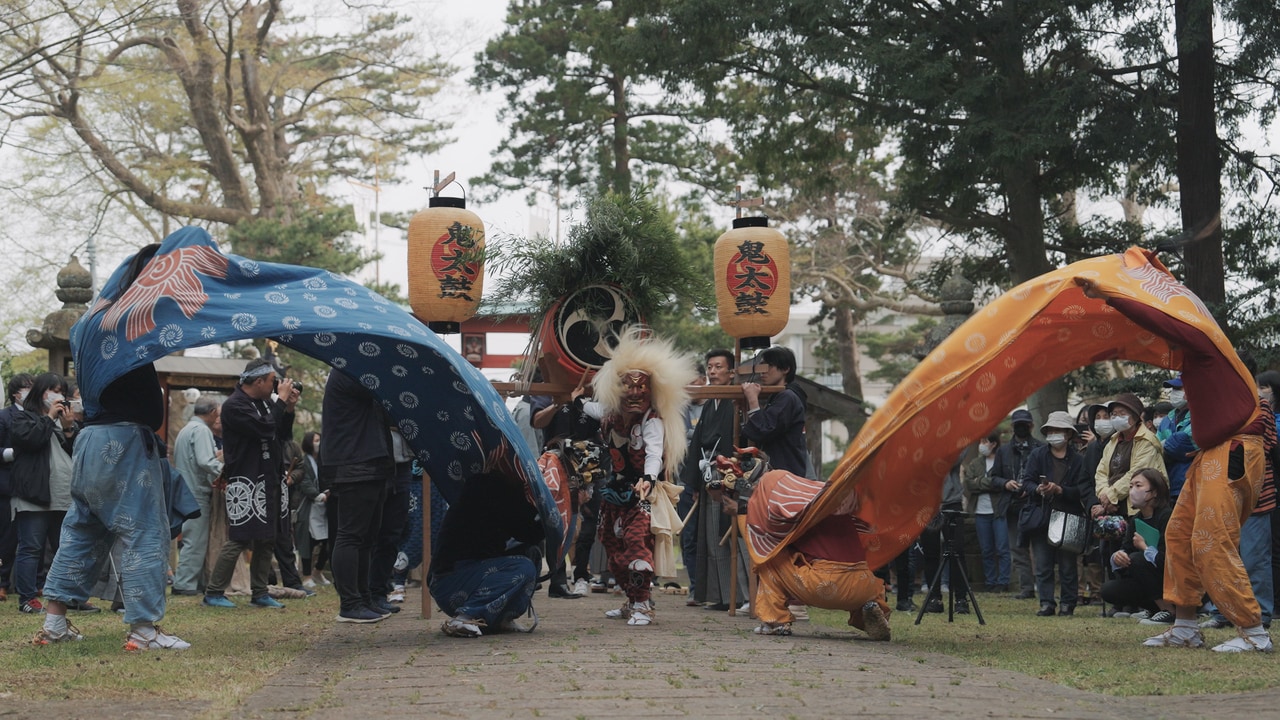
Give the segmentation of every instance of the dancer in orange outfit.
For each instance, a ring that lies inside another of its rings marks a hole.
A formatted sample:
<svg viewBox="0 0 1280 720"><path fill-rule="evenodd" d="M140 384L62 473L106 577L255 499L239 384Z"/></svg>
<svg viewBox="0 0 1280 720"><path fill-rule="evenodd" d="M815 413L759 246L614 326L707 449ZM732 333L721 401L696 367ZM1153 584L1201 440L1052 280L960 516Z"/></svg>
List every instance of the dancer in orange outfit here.
<svg viewBox="0 0 1280 720"><path fill-rule="evenodd" d="M766 635L790 635L793 616L787 605L800 604L850 612L848 624L867 633L872 640L888 641L891 635L888 617L891 611L885 601L884 584L867 565L860 535L865 526L853 515L830 515L757 568L758 588L753 610L761 621L754 633ZM755 531L784 527L793 522L822 487L822 483L799 478L782 470L765 473L749 503L748 522Z"/></svg>

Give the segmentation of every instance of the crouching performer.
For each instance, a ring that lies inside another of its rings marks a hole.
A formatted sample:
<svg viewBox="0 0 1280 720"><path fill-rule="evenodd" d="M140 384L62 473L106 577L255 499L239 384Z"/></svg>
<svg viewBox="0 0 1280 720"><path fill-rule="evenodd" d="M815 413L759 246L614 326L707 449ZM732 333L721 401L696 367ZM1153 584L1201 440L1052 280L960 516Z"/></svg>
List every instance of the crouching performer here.
<svg viewBox="0 0 1280 720"><path fill-rule="evenodd" d="M884 584L868 567L860 535L867 527L855 516L834 514L822 520L809 531L779 548L822 488L822 483L801 478L784 471L770 471L763 476L748 504L749 545L758 578L758 589L752 608L761 623L754 633L765 635L790 635L794 618L788 606L798 604L850 612L848 624L867 633L870 640L889 641L891 634L888 618L891 610L885 601Z"/></svg>
<svg viewBox="0 0 1280 720"><path fill-rule="evenodd" d="M442 625L442 631L448 636L469 638L480 637L484 632L503 631L532 632L539 621L531 602L543 556L539 549L544 538L543 530L519 480L495 472L470 478L464 485L458 500L450 506L443 520L428 575L429 591L443 612L453 617Z"/></svg>
<svg viewBox="0 0 1280 720"><path fill-rule="evenodd" d="M655 574L654 540L650 499L651 491L666 493L666 488L659 488L665 468L678 468L687 448L684 434L683 411L689 400L685 387L696 377L691 361L677 353L668 341L642 337L641 331L634 328L625 332L592 382L596 400L582 404L584 413L601 421L603 438L611 456L613 476L603 484L599 534L611 571L627 599L622 607L605 612L607 618L626 619L631 626L647 626L655 620L650 588Z"/></svg>

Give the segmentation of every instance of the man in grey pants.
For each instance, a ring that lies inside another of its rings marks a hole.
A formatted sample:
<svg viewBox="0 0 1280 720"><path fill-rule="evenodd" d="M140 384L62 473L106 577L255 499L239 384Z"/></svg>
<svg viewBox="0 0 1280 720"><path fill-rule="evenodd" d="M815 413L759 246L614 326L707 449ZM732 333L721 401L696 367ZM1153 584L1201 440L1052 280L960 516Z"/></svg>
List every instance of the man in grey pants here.
<svg viewBox="0 0 1280 720"><path fill-rule="evenodd" d="M210 502L213 483L223 469L222 451L217 449L212 429L220 416L220 405L214 401L202 399L196 402L193 416L178 434L174 443L174 464L199 504L201 516L184 522L177 566L173 577L172 595L193 595L204 593L206 581L204 567L209 534Z"/></svg>

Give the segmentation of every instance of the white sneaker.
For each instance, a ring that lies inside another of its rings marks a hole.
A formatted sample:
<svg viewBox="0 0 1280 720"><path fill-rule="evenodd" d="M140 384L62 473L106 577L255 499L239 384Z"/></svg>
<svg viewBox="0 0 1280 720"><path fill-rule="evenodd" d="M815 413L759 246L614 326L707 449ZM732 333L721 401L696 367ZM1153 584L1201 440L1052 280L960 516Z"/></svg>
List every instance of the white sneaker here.
<svg viewBox="0 0 1280 720"><path fill-rule="evenodd" d="M750 602L744 602L741 606L737 608L737 612L744 613L750 613Z"/></svg>
<svg viewBox="0 0 1280 720"><path fill-rule="evenodd" d="M1139 621L1144 620L1149 618L1151 614L1146 610L1140 610L1137 612L1133 613L1129 616L1131 620Z"/></svg>
<svg viewBox="0 0 1280 720"><path fill-rule="evenodd" d="M626 619L630 618L632 609L631 608L630 603L624 603L621 607L609 610L605 612L605 617L609 619Z"/></svg>
<svg viewBox="0 0 1280 720"><path fill-rule="evenodd" d="M1213 651L1221 653L1264 652L1273 652L1273 645L1269 634L1264 633L1260 635L1246 635L1242 633L1238 637L1213 647Z"/></svg>
<svg viewBox="0 0 1280 720"><path fill-rule="evenodd" d="M317 586L314 580L308 577L302 584L304 588L314 590Z"/></svg>
<svg viewBox="0 0 1280 720"><path fill-rule="evenodd" d="M403 585L394 585L392 591L387 597L388 602L397 603L403 603L405 599L405 589Z"/></svg>
<svg viewBox="0 0 1280 720"><path fill-rule="evenodd" d="M128 651L141 651L161 649L178 650L184 650L192 647L189 643L175 636L167 634L158 626L152 626L149 633L147 628L139 628L131 630L128 634L123 648Z"/></svg>
<svg viewBox="0 0 1280 720"><path fill-rule="evenodd" d="M590 594L591 590L590 583L585 579L578 579L573 586L573 593L584 596Z"/></svg>

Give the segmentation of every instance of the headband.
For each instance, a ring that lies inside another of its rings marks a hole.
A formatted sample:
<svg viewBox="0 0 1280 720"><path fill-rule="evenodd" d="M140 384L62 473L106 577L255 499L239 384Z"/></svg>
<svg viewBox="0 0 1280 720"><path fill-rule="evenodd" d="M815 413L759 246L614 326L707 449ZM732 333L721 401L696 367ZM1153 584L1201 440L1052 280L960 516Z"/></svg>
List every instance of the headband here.
<svg viewBox="0 0 1280 720"><path fill-rule="evenodd" d="M243 384L250 381L268 374L275 374L275 368L269 364L263 364L251 370L247 370L239 375L239 383Z"/></svg>

